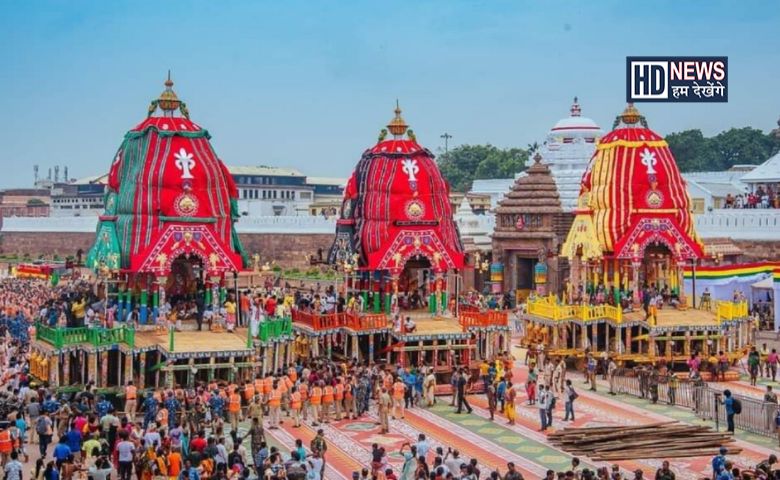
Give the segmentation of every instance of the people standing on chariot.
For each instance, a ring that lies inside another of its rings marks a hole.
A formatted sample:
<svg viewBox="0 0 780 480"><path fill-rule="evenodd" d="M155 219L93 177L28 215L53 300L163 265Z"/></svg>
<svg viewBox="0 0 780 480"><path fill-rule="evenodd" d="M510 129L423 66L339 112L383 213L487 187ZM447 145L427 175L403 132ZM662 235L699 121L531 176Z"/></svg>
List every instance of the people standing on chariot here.
<svg viewBox="0 0 780 480"><path fill-rule="evenodd" d="M236 303L231 295L228 299L223 305L225 317L225 325L228 332L234 332L236 325L236 314L237 308Z"/></svg>

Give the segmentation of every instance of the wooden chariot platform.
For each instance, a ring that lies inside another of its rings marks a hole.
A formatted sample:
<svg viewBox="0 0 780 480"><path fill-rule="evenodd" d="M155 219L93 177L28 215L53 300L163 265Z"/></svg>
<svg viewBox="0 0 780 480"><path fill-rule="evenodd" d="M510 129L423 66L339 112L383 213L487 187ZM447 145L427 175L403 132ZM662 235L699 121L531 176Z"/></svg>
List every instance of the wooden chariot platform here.
<svg viewBox="0 0 780 480"><path fill-rule="evenodd" d="M541 297L527 302L527 312L523 317L526 333L524 340L527 345L543 345L550 356L583 358L586 352L600 355L605 351L620 363L654 363L660 360L671 362L687 360L693 352L699 352L705 360L723 350L733 359L741 358L752 339L754 326L745 302L716 302L712 310L666 307L655 310L649 318L641 308L623 311L621 308L607 305L561 305L555 297Z"/></svg>
<svg viewBox="0 0 780 480"><path fill-rule="evenodd" d="M120 387L133 380L139 388L151 385L190 384L196 381L209 381L215 378L232 379L242 378L251 379L257 374L282 368L294 361L294 337L291 318L279 318L260 323L258 337L250 338L248 328L238 328L233 332L217 329L210 331L205 323L202 331L196 331L192 325L186 324L181 331L171 330L164 326L143 325L136 329L121 325L110 329L66 328L37 325L35 337L31 344L33 363L39 379L60 386L82 385L92 381L99 388L107 389Z"/></svg>
<svg viewBox="0 0 780 480"><path fill-rule="evenodd" d="M426 311L400 311L401 324L408 317L412 317L416 327L413 331L404 331L402 326L396 329L389 317L383 313L360 314L344 313L321 315L293 310L292 320L299 354L332 358L356 359L362 362L385 364L389 369L399 366L415 367L423 365L432 366L439 377L439 384L448 385L450 374L456 366L466 365L483 358L489 358L509 349L510 330L507 311L479 311L475 309L464 309L457 316L433 315Z"/></svg>

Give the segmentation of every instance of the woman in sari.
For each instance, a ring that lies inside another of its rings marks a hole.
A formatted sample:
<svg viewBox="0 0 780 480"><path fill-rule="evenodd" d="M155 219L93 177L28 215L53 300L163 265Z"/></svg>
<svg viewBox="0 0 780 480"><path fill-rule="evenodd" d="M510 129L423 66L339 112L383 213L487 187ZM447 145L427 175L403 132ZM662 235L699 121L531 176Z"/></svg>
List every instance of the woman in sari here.
<svg viewBox="0 0 780 480"><path fill-rule="evenodd" d="M155 471L157 464L157 456L154 449L154 446L148 446L145 451L143 455L143 463L144 467L141 476L140 475L141 480L150 480L154 477Z"/></svg>

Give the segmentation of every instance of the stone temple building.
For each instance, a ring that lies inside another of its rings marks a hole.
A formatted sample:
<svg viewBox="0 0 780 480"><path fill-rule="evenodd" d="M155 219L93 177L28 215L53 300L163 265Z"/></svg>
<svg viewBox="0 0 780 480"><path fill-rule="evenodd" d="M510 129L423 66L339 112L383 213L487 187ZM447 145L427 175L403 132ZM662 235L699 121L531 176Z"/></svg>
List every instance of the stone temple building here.
<svg viewBox="0 0 780 480"><path fill-rule="evenodd" d="M571 224L573 215L563 210L559 192L551 170L538 151L533 158L533 164L526 170L526 174L518 179L496 209L496 223L492 238L492 254L493 264L491 273L494 291L508 292L520 301L524 300L532 290L542 294L559 290L562 280L568 276L568 263L559 257L559 249Z"/></svg>
<svg viewBox="0 0 780 480"><path fill-rule="evenodd" d="M579 101L575 97L568 116L559 120L549 131L544 142L533 157L528 160L528 169L520 175L496 209L495 229L492 238L492 252L491 281L494 292L508 292L522 299L532 290L539 292L558 292L570 269L567 260L559 257L560 248L573 221L582 178L603 131L592 119L582 116Z"/></svg>

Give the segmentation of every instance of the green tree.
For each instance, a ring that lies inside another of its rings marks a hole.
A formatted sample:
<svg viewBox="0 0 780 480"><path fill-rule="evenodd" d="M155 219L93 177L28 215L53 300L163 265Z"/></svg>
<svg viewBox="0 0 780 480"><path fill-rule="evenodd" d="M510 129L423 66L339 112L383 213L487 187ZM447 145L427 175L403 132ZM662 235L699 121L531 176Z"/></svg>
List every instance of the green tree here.
<svg viewBox="0 0 780 480"><path fill-rule="evenodd" d="M449 183L453 191L465 192L469 190L474 179L512 178L524 169L528 156L528 152L520 148L501 149L492 145L462 145L454 148L439 157L438 162L442 174Z"/></svg>
<svg viewBox="0 0 780 480"><path fill-rule="evenodd" d="M700 130L696 129L670 134L665 138L681 171L702 171L708 169L708 161L713 157L708 150L708 142Z"/></svg>
<svg viewBox="0 0 780 480"><path fill-rule="evenodd" d="M700 130L687 130L670 134L665 137L681 171L685 172L700 171L726 170L737 164L761 164L780 149L780 140L772 133L766 134L760 130L748 127L726 130L713 137L704 137Z"/></svg>
<svg viewBox="0 0 780 480"><path fill-rule="evenodd" d="M770 136L758 129L749 127L739 128L735 128L722 132L711 139L709 143L713 154L714 163L721 169L727 169L736 164L761 164L770 157L774 144Z"/></svg>

